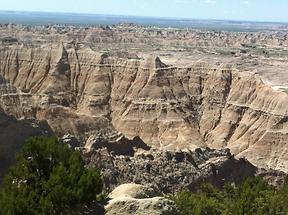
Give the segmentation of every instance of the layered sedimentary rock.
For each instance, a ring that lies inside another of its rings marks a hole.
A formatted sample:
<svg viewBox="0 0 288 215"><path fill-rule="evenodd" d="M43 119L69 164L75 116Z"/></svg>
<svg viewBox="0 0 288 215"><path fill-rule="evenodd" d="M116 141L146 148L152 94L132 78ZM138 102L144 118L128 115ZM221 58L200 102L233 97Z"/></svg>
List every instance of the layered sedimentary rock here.
<svg viewBox="0 0 288 215"><path fill-rule="evenodd" d="M57 45L46 45L40 48L31 48L16 46L1 49L0 57L1 92L0 103L5 112L19 118L34 118L47 121L57 136L72 134L84 143L92 135L96 133L119 132L131 139L138 136L148 145L156 148L169 149L177 149L203 147L221 148L228 147L239 157L246 157L253 163L258 165L287 171L287 111L288 97L285 93L277 92L265 85L257 75L242 73L231 68L223 66L213 67L201 64L193 64L181 67L166 65L157 57L151 56L142 59L124 54L101 54L88 48L80 48L73 44L61 44Z"/></svg>
<svg viewBox="0 0 288 215"><path fill-rule="evenodd" d="M163 28L152 26L150 27L146 26L124 24L111 26L98 26L89 27L56 25L44 26L27 26L9 24L5 25L0 25L0 44L27 44L30 46L40 46L44 42L57 42L62 41L69 42L71 41L83 43L93 47L98 47L110 48L130 46L136 48L150 49L156 46L169 48L174 47L236 47L260 45L275 46L287 46L288 42L287 31L279 29L270 29L273 31L261 32L249 32L217 31L207 31L184 28Z"/></svg>

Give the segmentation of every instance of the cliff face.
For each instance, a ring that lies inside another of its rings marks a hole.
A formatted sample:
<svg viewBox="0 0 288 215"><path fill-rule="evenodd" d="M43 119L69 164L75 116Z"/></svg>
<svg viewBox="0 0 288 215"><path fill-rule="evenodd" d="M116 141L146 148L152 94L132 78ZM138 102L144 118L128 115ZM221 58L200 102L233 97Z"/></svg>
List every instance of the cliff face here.
<svg viewBox="0 0 288 215"><path fill-rule="evenodd" d="M2 49L0 53L0 72L1 78L0 103L5 112L18 118L25 117L46 120L56 134L60 136L69 133L74 135L83 142L91 135L106 130L119 131L129 138L138 136L150 146L168 149L192 148L209 146L215 148L229 147L239 157L245 156L253 163L258 165L287 171L288 157L286 153L288 97L285 93L277 92L267 86L255 75L239 72L223 66L212 68L206 65L196 64L182 68L166 65L158 58L151 56L144 59L129 58L97 53L87 48L77 48L71 45L47 46L32 49L18 46Z"/></svg>

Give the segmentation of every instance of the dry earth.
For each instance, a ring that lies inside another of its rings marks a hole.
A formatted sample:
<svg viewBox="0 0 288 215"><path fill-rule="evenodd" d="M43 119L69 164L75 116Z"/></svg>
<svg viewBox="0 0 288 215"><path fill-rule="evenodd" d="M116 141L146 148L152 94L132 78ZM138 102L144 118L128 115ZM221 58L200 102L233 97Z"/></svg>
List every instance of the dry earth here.
<svg viewBox="0 0 288 215"><path fill-rule="evenodd" d="M130 139L137 137L150 147L165 149L194 149L200 147L223 148L228 147L238 157L245 157L256 166L286 171L288 159L286 142L288 129L287 125L288 97L286 93L281 91L287 87L287 52L288 38L286 32L266 32L246 33L224 32L209 32L184 29L170 29L150 28L132 25L123 25L108 27L99 27L47 26L29 27L9 24L0 26L0 74L1 78L0 97L0 106L5 114L17 119L45 120L58 137L68 134L75 136L81 145L91 149L106 141L122 145L120 139L126 138L125 143ZM0 140L2 145L6 145L5 138Z"/></svg>

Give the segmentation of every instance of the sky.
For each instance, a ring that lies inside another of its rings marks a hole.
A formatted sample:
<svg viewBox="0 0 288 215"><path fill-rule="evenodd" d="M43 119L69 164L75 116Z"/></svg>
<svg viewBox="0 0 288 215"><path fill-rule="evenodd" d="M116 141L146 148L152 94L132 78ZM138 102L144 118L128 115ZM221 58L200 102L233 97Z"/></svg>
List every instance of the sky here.
<svg viewBox="0 0 288 215"><path fill-rule="evenodd" d="M140 16L161 17L181 18L204 19L238 20L261 21L265 21L288 22L288 0L2 0L0 6L0 10L33 11L60 12L83 13L115 15L125 15Z"/></svg>

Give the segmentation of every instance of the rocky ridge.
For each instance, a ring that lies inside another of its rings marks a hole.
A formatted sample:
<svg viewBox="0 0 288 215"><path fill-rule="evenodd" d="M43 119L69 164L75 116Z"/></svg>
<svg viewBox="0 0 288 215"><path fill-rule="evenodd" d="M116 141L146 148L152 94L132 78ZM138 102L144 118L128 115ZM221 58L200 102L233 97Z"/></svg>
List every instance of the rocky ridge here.
<svg viewBox="0 0 288 215"><path fill-rule="evenodd" d="M287 171L287 146L285 141L287 137L287 93L276 92L270 87L264 84L259 76L247 73L242 73L232 68L223 66L214 67L201 63L192 64L185 67L179 67L165 64L157 57L150 56L144 59L133 59L95 52L88 48L79 49L74 46L62 44L57 46L44 46L40 48L28 48L22 47L2 48L0 52L0 73L2 81L0 103L5 113L12 115L17 118L34 118L47 121L57 136L72 134L84 145L88 138L96 133L113 134L121 133L127 138L131 139L138 136L149 146L165 149L176 149L204 147L208 146L214 148L230 148L233 153L240 157L245 157L254 164L265 167Z"/></svg>
<svg viewBox="0 0 288 215"><path fill-rule="evenodd" d="M167 48L176 47L199 47L203 46L218 47L243 47L255 44L271 46L287 46L288 42L287 31L243 32L207 31L184 28L172 28L148 27L137 25L124 24L109 26L92 26L88 27L56 25L42 26L26 26L11 24L4 24L0 26L0 36L2 44L23 44L34 47L40 46L48 41L54 43L59 41L70 42L75 42L97 48L104 47L106 48L126 47L121 45L132 45L134 47L147 49L147 44L151 50L154 45ZM35 41L35 36L38 39Z"/></svg>
<svg viewBox="0 0 288 215"><path fill-rule="evenodd" d="M238 184L245 178L251 176L262 176L269 183L275 186L280 186L283 182L285 175L284 173L271 170L260 169L254 166L248 161L244 159L235 159L228 149L217 150L208 148L204 149L199 148L194 151L164 151L154 150L138 152L133 156L114 155L104 149L92 151L85 155L88 167L95 167L101 170L105 186L105 190L109 192L119 185L129 183L143 184L151 188L156 195L161 196L168 194L180 192L184 190L188 190L193 191L197 185L204 181L208 181L214 185L221 188L227 183Z"/></svg>

